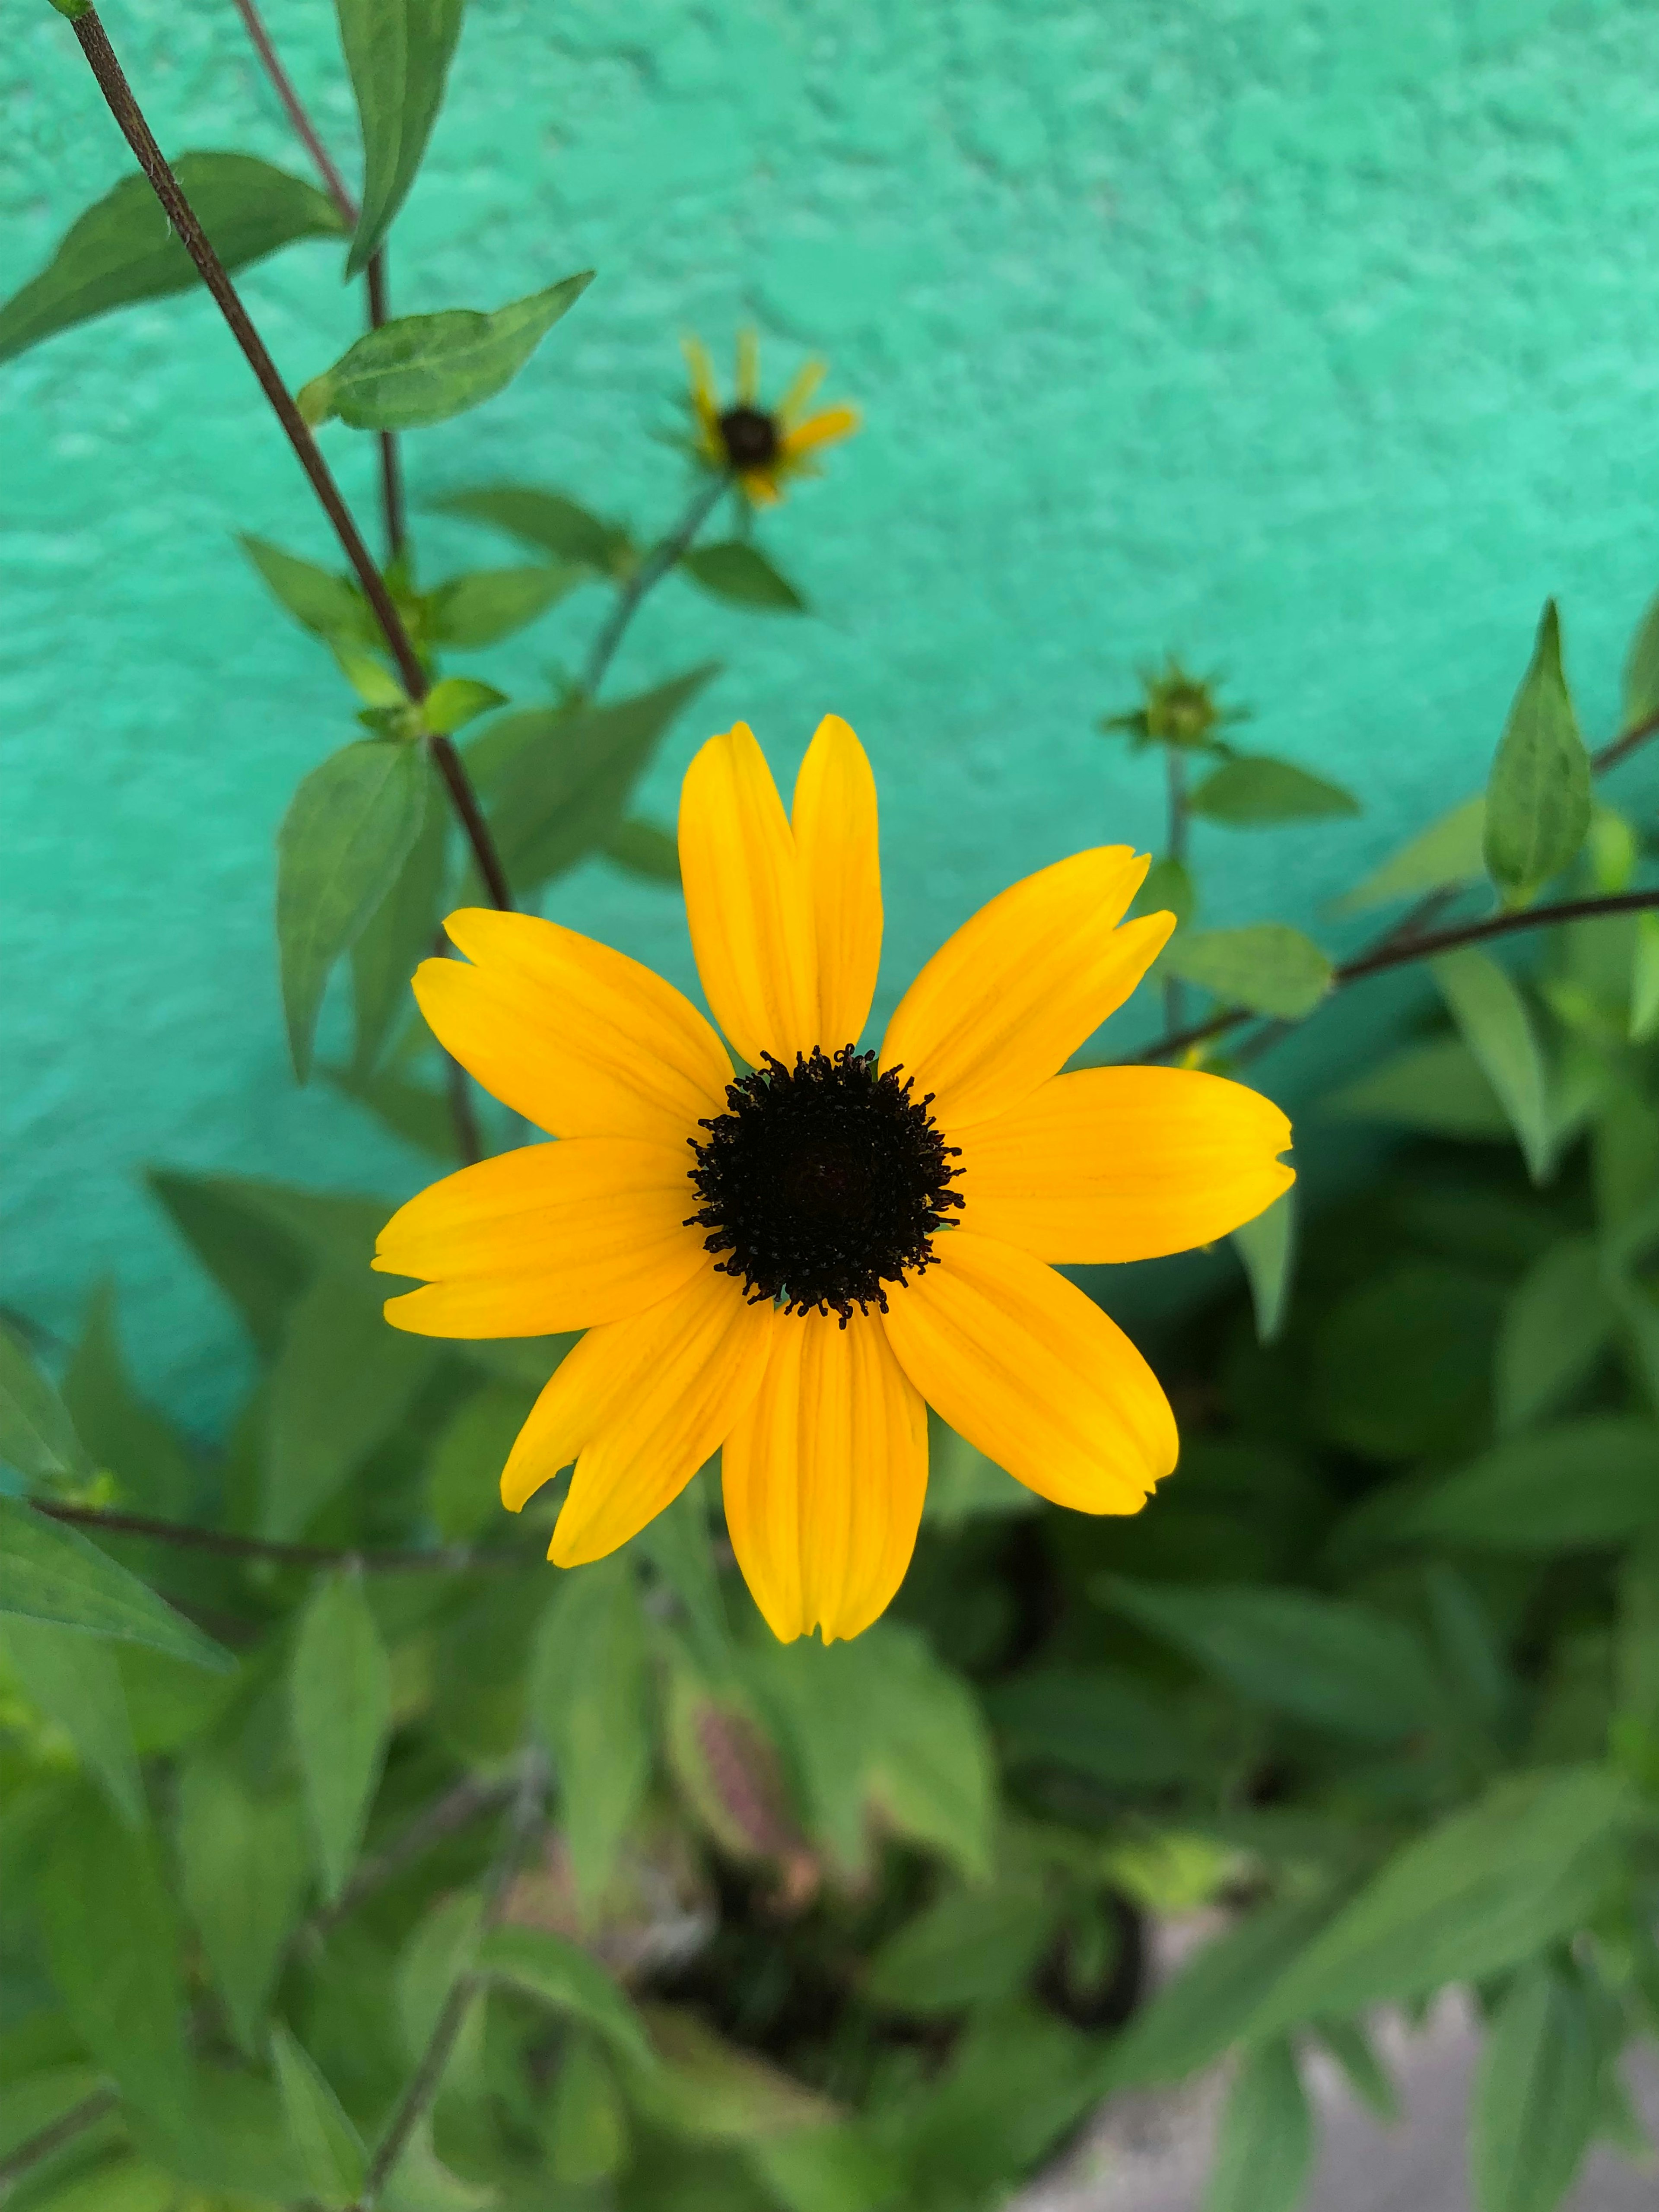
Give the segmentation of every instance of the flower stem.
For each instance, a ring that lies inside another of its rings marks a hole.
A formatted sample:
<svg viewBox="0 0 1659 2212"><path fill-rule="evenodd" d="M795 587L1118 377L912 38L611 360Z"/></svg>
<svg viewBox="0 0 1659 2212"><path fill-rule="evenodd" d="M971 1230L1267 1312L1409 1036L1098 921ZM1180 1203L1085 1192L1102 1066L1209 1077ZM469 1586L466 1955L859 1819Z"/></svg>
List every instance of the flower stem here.
<svg viewBox="0 0 1659 2212"><path fill-rule="evenodd" d="M590 700L595 696L628 627L647 595L672 569L690 548L701 527L730 485L730 475L721 474L698 491L672 532L648 553L619 591L614 606L594 641L582 680L582 692Z"/></svg>
<svg viewBox="0 0 1659 2212"><path fill-rule="evenodd" d="M94 9L89 8L70 23L111 112L252 370L360 582L409 696L418 702L428 690L426 672L384 580L330 471L227 273L152 134ZM447 736L428 740L494 904L510 909L512 897L495 845L459 755Z"/></svg>
<svg viewBox="0 0 1659 2212"><path fill-rule="evenodd" d="M25 2140L0 2161L0 2190L5 2190L28 2171L102 2119L117 2104L117 2093L112 2088L101 2087L46 2127Z"/></svg>
<svg viewBox="0 0 1659 2212"><path fill-rule="evenodd" d="M477 1552L459 1546L428 1549L362 1550L285 1542L209 1529L127 1512L72 1504L36 1497L27 1500L33 1509L49 1518L107 1534L131 1535L226 1556L264 1559L277 1564L317 1568L351 1563L368 1571L465 1571L481 1569L518 1569L531 1564L507 1552Z"/></svg>

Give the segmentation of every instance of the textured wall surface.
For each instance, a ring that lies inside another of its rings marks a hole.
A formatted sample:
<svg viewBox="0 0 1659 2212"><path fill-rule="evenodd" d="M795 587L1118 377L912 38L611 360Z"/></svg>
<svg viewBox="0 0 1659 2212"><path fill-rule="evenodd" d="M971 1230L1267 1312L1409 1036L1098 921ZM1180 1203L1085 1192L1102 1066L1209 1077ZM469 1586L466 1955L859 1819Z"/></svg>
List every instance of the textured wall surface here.
<svg viewBox="0 0 1659 2212"><path fill-rule="evenodd" d="M636 629L617 679L645 681L714 651L727 672L668 744L645 796L664 818L695 742L742 714L788 773L822 710L842 711L866 738L882 781L890 919L882 1006L944 933L1010 878L1089 842L1158 838L1158 772L1091 733L1096 714L1133 696L1134 667L1173 645L1256 706L1254 742L1349 780L1368 804L1363 821L1250 839L1206 831L1213 921L1312 918L1357 866L1479 782L1545 592L1559 592L1586 728L1609 732L1622 643L1656 580L1659 365L1659 20L1650 0L993 0L473 1L445 113L393 249L398 306L495 305L591 263L601 279L506 396L408 444L414 497L503 476L563 486L649 531L684 496L677 460L649 435L672 418L679 331L759 324L775 374L821 348L869 427L764 532L820 611L811 623L743 620L671 582ZM349 703L324 653L277 617L229 540L242 527L328 557L298 476L207 301L193 296L83 327L0 371L6 576L0 657L4 787L8 1297L62 1331L100 1273L118 1275L134 1345L178 1399L206 1408L231 1336L137 1188L147 1159L400 1193L422 1171L341 1101L292 1087L282 1046L269 919L273 830L297 776L349 732ZM126 161L64 24L15 0L0 77L9 117L0 290L21 283ZM106 17L167 147L242 147L304 169L224 0L111 0ZM292 381L326 366L356 330L332 248L310 244L248 274L245 293ZM690 981L678 901L594 866L556 887L552 910ZM272 27L343 159L354 131L327 0L271 0ZM581 596L476 666L527 699L554 659L575 659L598 607ZM1382 1018L1380 997L1322 1022L1281 1080L1292 1097ZM418 525L427 572L511 556L502 542L430 516ZM367 442L337 426L323 434L349 489L369 499Z"/></svg>

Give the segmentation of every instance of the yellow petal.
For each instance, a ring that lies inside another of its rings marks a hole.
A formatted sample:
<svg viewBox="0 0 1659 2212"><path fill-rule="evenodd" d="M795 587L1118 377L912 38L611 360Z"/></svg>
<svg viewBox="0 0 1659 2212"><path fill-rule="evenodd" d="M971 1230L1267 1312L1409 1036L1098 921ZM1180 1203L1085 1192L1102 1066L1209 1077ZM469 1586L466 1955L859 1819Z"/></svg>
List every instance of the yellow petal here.
<svg viewBox="0 0 1659 2212"><path fill-rule="evenodd" d="M515 1511L544 1483L574 1459L576 1469L548 1554L557 1565L569 1566L605 1556L630 1538L677 1496L698 1468L719 1448L758 1387L780 1317L771 1304L746 1304L741 1286L710 1267L700 1270L685 1288L643 1316L591 1329L554 1373L521 1431L501 1476L502 1503Z"/></svg>
<svg viewBox="0 0 1659 2212"><path fill-rule="evenodd" d="M746 724L704 744L685 775L679 812L678 846L689 925L700 976L712 1011L738 1053L754 1066L769 1053L788 1064L818 1043L817 976L810 898L793 834L763 754Z"/></svg>
<svg viewBox="0 0 1659 2212"><path fill-rule="evenodd" d="M782 495L774 476L764 470L754 469L738 474L738 482L741 492L755 506L765 506L778 503Z"/></svg>
<svg viewBox="0 0 1659 2212"><path fill-rule="evenodd" d="M791 459L854 434L861 426L861 417L857 409L847 404L836 404L786 428L780 447L786 458Z"/></svg>
<svg viewBox="0 0 1659 2212"><path fill-rule="evenodd" d="M580 1138L516 1150L468 1166L417 1195L392 1218L378 1239L374 1268L424 1280L428 1286L387 1301L386 1316L393 1325L422 1334L473 1338L560 1333L636 1316L677 1292L708 1262L701 1231L684 1225L696 1199L688 1178L689 1149L632 1139Z"/></svg>
<svg viewBox="0 0 1659 2212"><path fill-rule="evenodd" d="M1193 1070L1125 1066L1066 1073L1046 1083L1009 1112L964 1131L961 1141L963 1223L975 1233L1018 1245L1045 1261L1070 1263L1129 1261L1188 1249L1227 1233L1264 1211L1294 1180L1294 1171L1275 1158L1292 1140L1290 1122L1277 1104L1243 1085Z"/></svg>
<svg viewBox="0 0 1659 2212"><path fill-rule="evenodd" d="M442 957L422 963L413 985L422 1012L438 1039L491 1093L544 1129L563 1137L632 1135L678 1146L702 1118L722 1112L732 1066L714 1030L682 994L638 963L588 938L536 916L465 908L448 918L444 927L472 965Z"/></svg>
<svg viewBox="0 0 1659 2212"><path fill-rule="evenodd" d="M1115 928L1150 865L1125 846L1087 851L1024 878L991 901L948 940L913 982L890 1024L880 1054L882 1067L901 1066L915 1079L915 1094L934 1093L936 1120L955 1130L1004 1113L1048 1079L1129 994L1174 927L1174 916L1162 913Z"/></svg>
<svg viewBox="0 0 1659 2212"><path fill-rule="evenodd" d="M814 357L806 362L798 372L775 407L775 416L787 427L792 424L813 396L827 373L827 362Z"/></svg>
<svg viewBox="0 0 1659 2212"><path fill-rule="evenodd" d="M890 1295L885 1329L902 1367L928 1403L963 1437L1033 1491L1057 1504L1090 1513L1133 1513L1176 1462L1178 1442L1173 1415L1159 1383L1133 1345L1083 1291L1024 1251L963 1230L939 1236L935 1245L939 1262Z"/></svg>
<svg viewBox="0 0 1659 2212"><path fill-rule="evenodd" d="M857 1042L868 1016L879 967L883 921L875 783L866 756L851 728L837 716L824 717L803 761L794 789L791 822L814 914L819 1003L819 1036L828 1048Z"/></svg>
<svg viewBox="0 0 1659 2212"><path fill-rule="evenodd" d="M753 326L744 326L738 329L736 338L735 398L739 405L753 407L758 396L759 382L758 335Z"/></svg>
<svg viewBox="0 0 1659 2212"><path fill-rule="evenodd" d="M688 334L681 339L690 375L693 405L700 418L707 424L714 424L720 412L720 401L711 360L706 348L699 337Z"/></svg>
<svg viewBox="0 0 1659 2212"><path fill-rule="evenodd" d="M821 1626L825 1642L856 1635L884 1609L901 1582L913 1551L926 1489L927 1445L926 1406L896 1363L878 1316L855 1313L844 1330L833 1316L787 1317L779 1328L762 1385L722 1447L723 1492L728 1529L738 1565L763 1614L780 1640L789 1641Z"/></svg>

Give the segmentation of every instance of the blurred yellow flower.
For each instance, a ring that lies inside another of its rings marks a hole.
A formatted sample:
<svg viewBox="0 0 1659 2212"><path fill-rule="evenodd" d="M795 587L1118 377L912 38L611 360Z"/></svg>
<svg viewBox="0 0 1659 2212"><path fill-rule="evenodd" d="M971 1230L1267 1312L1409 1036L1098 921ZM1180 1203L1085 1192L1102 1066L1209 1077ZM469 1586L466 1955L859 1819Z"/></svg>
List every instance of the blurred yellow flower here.
<svg viewBox="0 0 1659 2212"><path fill-rule="evenodd" d="M753 330L745 329L738 334L734 397L729 407L721 404L710 356L700 339L690 336L683 342L690 376L690 401L696 424L694 450L706 467L733 476L744 495L755 505L775 504L790 477L821 472L811 456L823 447L854 434L861 422L857 410L842 404L809 415L805 411L828 369L821 360L805 363L775 408L764 406L759 399L758 340Z"/></svg>
<svg viewBox="0 0 1659 2212"><path fill-rule="evenodd" d="M912 1555L927 1476L927 1407L1040 1496L1088 1513L1133 1513L1177 1459L1176 1426L1162 1389L1129 1339L1051 1263L1128 1261L1207 1243L1261 1212L1291 1181L1285 1115L1247 1087L1195 1071L1139 1066L1057 1072L1140 980L1174 926L1167 913L1122 922L1149 863L1125 846L1083 852L1014 884L965 924L921 969L873 1053L857 1048L875 990L883 927L874 781L854 732L830 716L811 741L787 816L760 747L744 725L705 743L684 778L678 841L693 948L708 1003L747 1072L738 1075L717 1031L678 991L634 961L549 920L463 909L446 927L466 961L430 959L416 975L417 999L438 1039L489 1091L558 1139L468 1166L409 1202L381 1233L375 1267L426 1285L387 1302L387 1319L416 1333L472 1338L586 1330L546 1386L512 1449L501 1484L511 1510L574 1462L549 1556L567 1567L611 1553L668 1505L718 1449L732 1549L762 1612L779 1638L854 1636L889 1604Z"/></svg>

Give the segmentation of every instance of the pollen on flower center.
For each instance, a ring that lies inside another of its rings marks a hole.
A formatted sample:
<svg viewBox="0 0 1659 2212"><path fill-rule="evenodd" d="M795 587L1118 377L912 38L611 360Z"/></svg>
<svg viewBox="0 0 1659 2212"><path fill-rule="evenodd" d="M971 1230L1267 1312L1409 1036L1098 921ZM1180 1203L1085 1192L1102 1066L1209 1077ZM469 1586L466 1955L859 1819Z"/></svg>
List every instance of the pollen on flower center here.
<svg viewBox="0 0 1659 2212"><path fill-rule="evenodd" d="M959 1148L946 1146L927 1109L931 1097L912 1098L912 1081L848 1045L831 1056L817 1048L789 1067L769 1054L764 1066L727 1086L728 1112L702 1122L707 1138L690 1140L696 1160L689 1176L702 1204L687 1224L703 1227L719 1271L740 1278L754 1301L780 1298L795 1314L836 1312L845 1327L854 1306L887 1310L886 1284L901 1284L933 1262L933 1237L963 1200L947 1187L961 1170L948 1164Z"/></svg>
<svg viewBox="0 0 1659 2212"><path fill-rule="evenodd" d="M779 425L771 413L748 404L738 404L722 413L718 419L719 432L731 467L739 471L766 467L777 459L780 447Z"/></svg>

